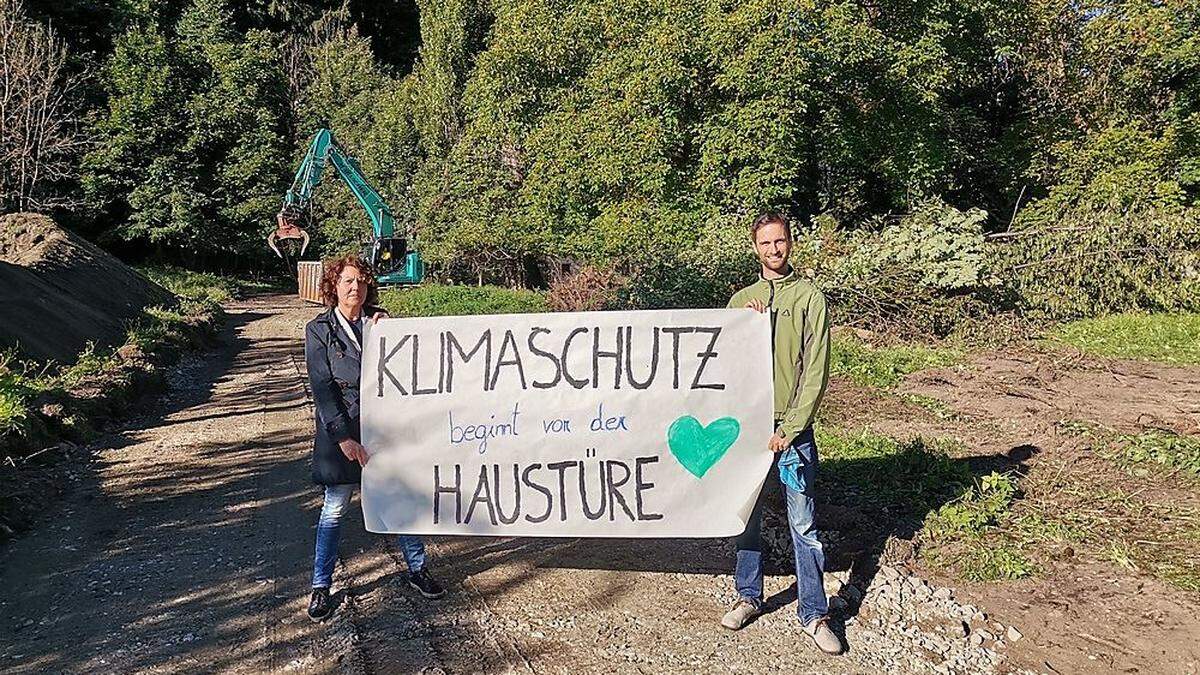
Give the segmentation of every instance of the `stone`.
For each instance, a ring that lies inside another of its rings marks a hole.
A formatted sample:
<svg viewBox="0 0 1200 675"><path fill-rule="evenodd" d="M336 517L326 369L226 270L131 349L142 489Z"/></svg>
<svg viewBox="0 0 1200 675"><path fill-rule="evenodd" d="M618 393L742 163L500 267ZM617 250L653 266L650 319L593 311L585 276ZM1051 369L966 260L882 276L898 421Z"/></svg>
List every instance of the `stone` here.
<svg viewBox="0 0 1200 675"><path fill-rule="evenodd" d="M980 636L982 640L987 641L991 641L995 640L995 636L989 631L984 629L981 629L974 634Z"/></svg>
<svg viewBox="0 0 1200 675"><path fill-rule="evenodd" d="M984 638L981 632L975 632L970 636L969 640L970 646L977 647L982 645L984 641Z"/></svg>
<svg viewBox="0 0 1200 675"><path fill-rule="evenodd" d="M953 595L953 590L949 588L945 587L941 587L932 592L933 597L940 600L948 600L952 599Z"/></svg>
<svg viewBox="0 0 1200 675"><path fill-rule="evenodd" d="M1006 635L1010 642L1014 642L1018 641L1023 638L1023 634L1014 626L1009 626Z"/></svg>

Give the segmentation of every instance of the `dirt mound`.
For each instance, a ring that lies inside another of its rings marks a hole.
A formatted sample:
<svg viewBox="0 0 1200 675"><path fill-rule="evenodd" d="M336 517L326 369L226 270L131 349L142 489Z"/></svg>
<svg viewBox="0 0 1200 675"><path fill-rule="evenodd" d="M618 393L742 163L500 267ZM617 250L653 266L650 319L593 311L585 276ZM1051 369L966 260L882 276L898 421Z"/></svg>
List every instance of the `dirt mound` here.
<svg viewBox="0 0 1200 675"><path fill-rule="evenodd" d="M113 346L123 341L130 321L138 317L145 307L172 302L171 294L88 241L57 226L50 218L35 214L11 214L0 217L0 348L15 347L23 358L71 364L89 341L101 346Z"/></svg>

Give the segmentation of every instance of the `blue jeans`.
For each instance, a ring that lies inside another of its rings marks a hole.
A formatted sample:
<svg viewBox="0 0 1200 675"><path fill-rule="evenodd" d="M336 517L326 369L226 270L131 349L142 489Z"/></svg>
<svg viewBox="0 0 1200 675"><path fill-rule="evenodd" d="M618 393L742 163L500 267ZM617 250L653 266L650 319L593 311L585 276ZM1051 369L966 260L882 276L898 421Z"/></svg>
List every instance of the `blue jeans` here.
<svg viewBox="0 0 1200 675"><path fill-rule="evenodd" d="M312 583L312 588L330 588L338 552L340 524L349 504L356 484L342 484L326 486L322 510L318 521L314 565ZM419 571L425 566L426 557L423 543L419 537L408 535L399 535L397 541L411 573Z"/></svg>
<svg viewBox="0 0 1200 675"><path fill-rule="evenodd" d="M786 500L788 521L793 545L798 598L797 613L802 623L806 624L829 613L823 582L824 555L814 524L814 502L818 455L811 427L797 436L793 444L801 460L799 467L785 467L785 470L797 471L799 490L781 484ZM746 530L736 539L737 557L735 575L736 588L741 597L761 607L763 600L763 579L761 525L763 504L768 490L765 485L747 522ZM769 471L767 482L779 482L778 476L780 453Z"/></svg>

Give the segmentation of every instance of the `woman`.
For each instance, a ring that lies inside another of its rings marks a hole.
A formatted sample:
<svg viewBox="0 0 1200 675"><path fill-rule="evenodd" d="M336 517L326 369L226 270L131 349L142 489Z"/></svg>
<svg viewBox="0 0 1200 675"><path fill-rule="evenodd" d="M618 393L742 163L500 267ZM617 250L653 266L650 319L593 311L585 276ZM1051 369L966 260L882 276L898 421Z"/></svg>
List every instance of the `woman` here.
<svg viewBox="0 0 1200 675"><path fill-rule="evenodd" d="M368 313L374 322L387 314L375 307L378 300L377 283L369 266L357 255L348 255L326 262L320 288L321 297L327 309L307 324L305 340L306 364L316 411L316 427L312 466L314 482L325 487L323 508L318 522L311 597L307 615L319 622L332 612L329 591L339 543L339 526L355 487L360 481L362 468L369 460L369 453L360 443L359 392L363 315ZM409 568L409 583L426 598L440 598L445 592L426 570L424 546L418 537L401 535L397 540Z"/></svg>

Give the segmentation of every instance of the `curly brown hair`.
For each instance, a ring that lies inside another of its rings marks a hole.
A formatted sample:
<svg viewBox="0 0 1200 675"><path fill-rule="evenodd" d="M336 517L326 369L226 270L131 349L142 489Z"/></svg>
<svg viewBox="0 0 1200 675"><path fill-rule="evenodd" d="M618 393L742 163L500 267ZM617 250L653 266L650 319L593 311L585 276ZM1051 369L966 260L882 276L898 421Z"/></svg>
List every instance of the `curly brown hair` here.
<svg viewBox="0 0 1200 675"><path fill-rule="evenodd" d="M323 262L323 272L320 287L320 296L323 303L326 307L335 307L338 302L336 289L338 280L343 270L347 267L353 267L359 270L367 279L367 292L364 307L378 305L378 284L373 269L362 257L356 254L347 254L337 258L328 259Z"/></svg>

